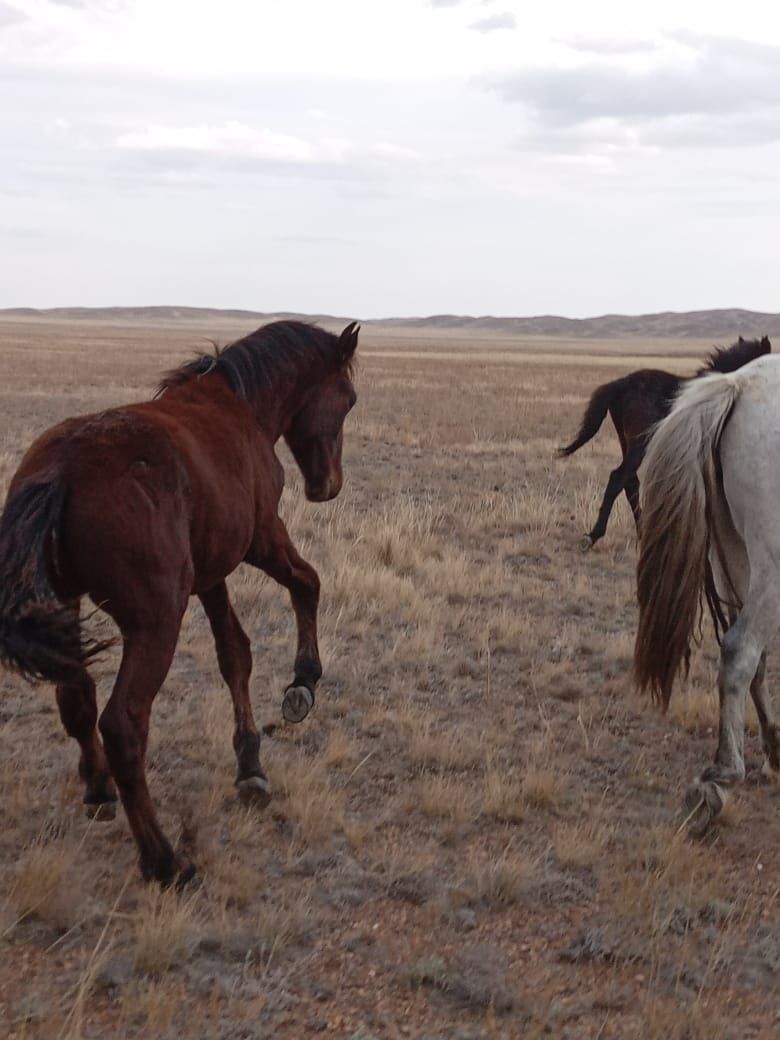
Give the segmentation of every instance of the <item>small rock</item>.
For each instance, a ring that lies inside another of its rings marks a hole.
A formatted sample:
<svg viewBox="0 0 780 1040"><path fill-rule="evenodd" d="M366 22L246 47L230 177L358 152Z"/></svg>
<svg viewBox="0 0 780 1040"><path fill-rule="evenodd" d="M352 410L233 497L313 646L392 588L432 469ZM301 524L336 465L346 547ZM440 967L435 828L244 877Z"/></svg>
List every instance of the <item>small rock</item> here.
<svg viewBox="0 0 780 1040"><path fill-rule="evenodd" d="M454 927L460 931L470 931L477 927L477 915L473 909L466 907L462 907L454 910L452 914L452 922Z"/></svg>
<svg viewBox="0 0 780 1040"><path fill-rule="evenodd" d="M106 990L122 988L131 980L134 970L133 961L128 957L116 956L109 959L98 972L95 981L98 988Z"/></svg>

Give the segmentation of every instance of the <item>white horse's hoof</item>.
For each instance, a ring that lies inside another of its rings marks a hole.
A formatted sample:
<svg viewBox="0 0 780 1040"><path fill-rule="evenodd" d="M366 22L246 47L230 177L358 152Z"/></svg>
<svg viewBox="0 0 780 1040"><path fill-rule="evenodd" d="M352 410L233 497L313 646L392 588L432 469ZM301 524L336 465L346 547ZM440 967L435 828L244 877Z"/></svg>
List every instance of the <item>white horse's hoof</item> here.
<svg viewBox="0 0 780 1040"><path fill-rule="evenodd" d="M236 780L236 789L242 805L252 806L256 809L264 809L271 800L271 786L264 776L249 776L244 780Z"/></svg>
<svg viewBox="0 0 780 1040"><path fill-rule="evenodd" d="M685 822L689 833L694 837L700 837L705 834L714 820L723 810L728 800L728 793L722 786L713 781L696 781L686 790L683 803L686 816Z"/></svg>
<svg viewBox="0 0 780 1040"><path fill-rule="evenodd" d="M584 553L589 551L592 547L594 543L593 540L589 534L585 534L581 539L579 545L580 551Z"/></svg>
<svg viewBox="0 0 780 1040"><path fill-rule="evenodd" d="M314 704L314 694L306 686L294 685L287 688L284 695L282 705L282 713L285 720L291 723L299 723L308 715Z"/></svg>

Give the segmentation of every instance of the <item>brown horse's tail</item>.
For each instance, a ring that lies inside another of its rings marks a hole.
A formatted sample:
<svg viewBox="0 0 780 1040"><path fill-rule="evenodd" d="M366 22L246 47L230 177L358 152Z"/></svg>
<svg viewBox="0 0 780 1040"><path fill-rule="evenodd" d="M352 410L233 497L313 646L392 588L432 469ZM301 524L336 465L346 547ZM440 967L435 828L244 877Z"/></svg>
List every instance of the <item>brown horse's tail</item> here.
<svg viewBox="0 0 780 1040"><path fill-rule="evenodd" d="M30 680L64 681L79 673L89 660L106 647L107 643L98 643L83 637L80 627L78 605L59 602L51 584L48 572L56 553L56 542L65 507L66 489L62 482L55 478L28 481L11 494L0 519L0 663Z"/></svg>
<svg viewBox="0 0 780 1040"><path fill-rule="evenodd" d="M681 669L686 671L705 592L714 610L708 573L713 496L723 495L718 477L720 439L739 395L741 381L737 375L710 375L688 383L678 397L670 414L656 427L648 446L643 477L642 514L637 581L639 617L634 656L634 674L640 690L649 689L654 700L667 708L674 680Z"/></svg>
<svg viewBox="0 0 780 1040"><path fill-rule="evenodd" d="M599 430L614 400L622 391L624 383L624 376L622 378L600 386L594 391L587 405L578 434L572 442L566 446L558 449L558 454L561 458L570 456L591 439Z"/></svg>

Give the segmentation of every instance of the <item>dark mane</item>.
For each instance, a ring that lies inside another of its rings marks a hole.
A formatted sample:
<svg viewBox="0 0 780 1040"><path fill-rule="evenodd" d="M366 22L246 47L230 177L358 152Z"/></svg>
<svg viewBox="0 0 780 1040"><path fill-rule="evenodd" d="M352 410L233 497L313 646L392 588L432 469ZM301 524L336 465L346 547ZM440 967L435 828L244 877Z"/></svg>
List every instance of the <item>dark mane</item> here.
<svg viewBox="0 0 780 1040"><path fill-rule="evenodd" d="M705 375L713 372L724 373L733 372L750 362L761 356L771 352L771 343L765 335L761 340L745 340L741 337L731 346L727 348L720 347L713 349L709 355L705 366L698 370L697 376Z"/></svg>
<svg viewBox="0 0 780 1040"><path fill-rule="evenodd" d="M254 390L272 385L280 378L294 378L301 368L315 368L327 370L344 370L351 376L354 362L350 356L345 359L339 337L313 324L297 321L278 321L263 326L222 349L215 345L213 353L200 355L165 374L158 387L156 396L210 372L221 372L233 390L246 400Z"/></svg>

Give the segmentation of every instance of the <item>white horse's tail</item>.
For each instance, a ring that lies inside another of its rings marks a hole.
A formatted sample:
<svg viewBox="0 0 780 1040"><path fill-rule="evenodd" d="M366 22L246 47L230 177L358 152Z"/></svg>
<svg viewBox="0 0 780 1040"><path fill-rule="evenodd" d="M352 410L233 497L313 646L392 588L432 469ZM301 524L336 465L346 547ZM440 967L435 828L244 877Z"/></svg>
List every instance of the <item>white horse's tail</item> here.
<svg viewBox="0 0 780 1040"><path fill-rule="evenodd" d="M647 449L642 486L642 513L637 577L639 617L634 656L634 674L640 690L649 689L653 698L667 708L674 680L681 669L687 670L691 647L702 611L702 599L705 591L712 610L723 619L713 587L708 560L712 534L712 496L722 494L719 472L719 444L724 429L738 399L742 383L740 373L728 375L714 375L693 380L680 392L670 414L657 426Z"/></svg>

